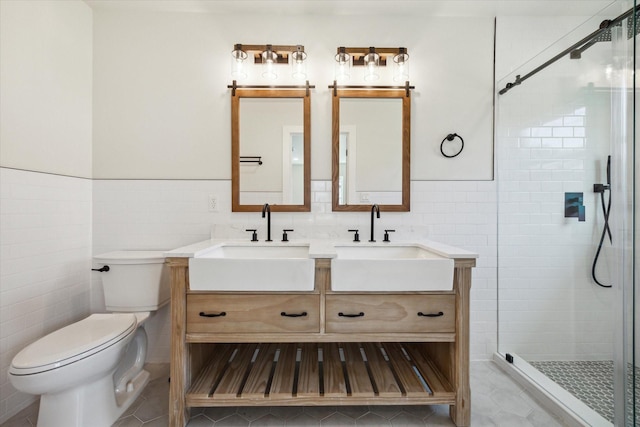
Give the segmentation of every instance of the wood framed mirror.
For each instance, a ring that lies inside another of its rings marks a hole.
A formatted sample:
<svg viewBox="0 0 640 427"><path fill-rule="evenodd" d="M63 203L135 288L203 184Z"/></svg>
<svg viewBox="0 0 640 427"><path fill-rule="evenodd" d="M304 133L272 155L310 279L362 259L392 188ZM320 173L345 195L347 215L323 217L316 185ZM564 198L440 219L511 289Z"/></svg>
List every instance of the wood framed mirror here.
<svg viewBox="0 0 640 427"><path fill-rule="evenodd" d="M276 87L265 89L234 89L232 96L232 212L260 212L264 204L269 203L272 212L310 212L310 92L306 89L281 89Z"/></svg>
<svg viewBox="0 0 640 427"><path fill-rule="evenodd" d="M332 205L333 211L369 211L372 204L378 204L382 211L410 211L410 97L407 89L342 89L334 88L332 119Z"/></svg>

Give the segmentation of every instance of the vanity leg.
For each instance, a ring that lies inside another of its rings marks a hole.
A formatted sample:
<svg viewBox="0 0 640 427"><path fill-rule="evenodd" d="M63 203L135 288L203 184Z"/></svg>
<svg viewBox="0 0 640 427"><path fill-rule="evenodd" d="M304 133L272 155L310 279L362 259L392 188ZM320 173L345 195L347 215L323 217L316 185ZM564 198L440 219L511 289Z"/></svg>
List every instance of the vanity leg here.
<svg viewBox="0 0 640 427"><path fill-rule="evenodd" d="M450 416L457 427L470 426L471 408L469 365L469 306L471 279L471 268L454 268L454 287L456 294L456 329L457 333L456 340L453 346L453 378L454 386L457 391L455 405L450 406Z"/></svg>
<svg viewBox="0 0 640 427"><path fill-rule="evenodd" d="M457 394L456 401L456 405L450 405L450 417L457 427L463 427L470 426L471 409L471 404L469 388L467 386L466 390L459 389Z"/></svg>
<svg viewBox="0 0 640 427"><path fill-rule="evenodd" d="M188 367L189 353L189 347L186 343L186 286L188 274L187 259L174 258L167 260L171 271L171 319L172 325L169 403L169 427L184 427L189 419L189 410L184 402L188 385L187 381L189 377Z"/></svg>

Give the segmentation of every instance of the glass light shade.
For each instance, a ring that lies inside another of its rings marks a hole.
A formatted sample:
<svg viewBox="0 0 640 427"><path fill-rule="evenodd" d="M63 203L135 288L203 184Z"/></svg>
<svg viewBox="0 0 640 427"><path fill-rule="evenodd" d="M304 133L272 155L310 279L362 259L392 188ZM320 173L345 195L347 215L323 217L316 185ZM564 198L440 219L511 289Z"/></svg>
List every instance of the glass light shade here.
<svg viewBox="0 0 640 427"><path fill-rule="evenodd" d="M369 53L364 56L364 64L365 68L364 75L364 80L368 82L378 80L380 76L379 75L378 71L380 55L376 53L372 47Z"/></svg>
<svg viewBox="0 0 640 427"><path fill-rule="evenodd" d="M293 78L297 80L305 80L307 76L306 58L307 56L299 45L296 51L292 52L291 56L291 60L292 74Z"/></svg>
<svg viewBox="0 0 640 427"><path fill-rule="evenodd" d="M340 48L338 53L335 57L334 74L334 79L338 82L344 82L348 81L350 77L351 59L350 55L344 51L344 48Z"/></svg>
<svg viewBox="0 0 640 427"><path fill-rule="evenodd" d="M409 81L409 56L404 48L400 48L400 52L393 57L394 68L393 73L393 77L394 81L402 82Z"/></svg>
<svg viewBox="0 0 640 427"><path fill-rule="evenodd" d="M234 49L231 54L231 74L233 78L237 79L241 79L246 78L248 74L245 62L248 56L248 54L242 50L241 45L236 45Z"/></svg>
<svg viewBox="0 0 640 427"><path fill-rule="evenodd" d="M278 72L277 74L274 66L278 57L275 52L268 48L262 54L262 77L269 80L274 80L278 78Z"/></svg>

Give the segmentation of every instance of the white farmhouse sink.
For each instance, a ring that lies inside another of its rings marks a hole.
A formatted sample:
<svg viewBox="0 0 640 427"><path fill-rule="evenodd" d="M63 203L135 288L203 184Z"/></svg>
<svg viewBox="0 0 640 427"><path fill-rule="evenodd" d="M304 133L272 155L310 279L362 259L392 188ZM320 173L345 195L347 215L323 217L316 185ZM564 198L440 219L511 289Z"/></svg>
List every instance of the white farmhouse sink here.
<svg viewBox="0 0 640 427"><path fill-rule="evenodd" d="M314 289L314 260L309 258L309 244L292 245L264 244L251 244L225 244L217 245L189 259L189 281L191 290L226 291L310 291Z"/></svg>
<svg viewBox="0 0 640 427"><path fill-rule="evenodd" d="M367 245L356 245L335 246L337 257L331 260L331 288L335 291L369 291L373 292L388 291L392 292L449 290L453 289L453 280L454 260L437 254L420 245L408 244L395 244Z"/></svg>

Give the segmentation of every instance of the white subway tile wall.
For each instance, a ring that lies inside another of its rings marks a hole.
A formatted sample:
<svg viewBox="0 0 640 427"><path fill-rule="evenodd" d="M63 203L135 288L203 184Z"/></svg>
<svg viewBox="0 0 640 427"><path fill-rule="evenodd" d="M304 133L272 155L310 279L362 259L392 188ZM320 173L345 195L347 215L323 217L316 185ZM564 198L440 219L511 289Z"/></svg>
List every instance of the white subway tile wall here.
<svg viewBox="0 0 640 427"><path fill-rule="evenodd" d="M0 168L0 302L0 423L34 401L37 397L17 392L8 381L7 372L13 357L28 344L56 329L85 317L90 311L91 201L92 185L91 180Z"/></svg>
<svg viewBox="0 0 640 427"><path fill-rule="evenodd" d="M211 236L226 238L250 238L244 230L249 227L257 227L260 238L264 238L266 225L259 213L231 213L230 181L182 180L90 180L0 168L1 201L0 222L2 237L0 249L0 391L0 423L34 401L36 397L17 393L8 381L6 374L11 360L20 349L49 332L80 319L92 312L105 311L99 272L91 274L92 256L113 250L136 249L167 250L207 239ZM496 182L463 182L411 182L412 210L406 213L383 212L376 225L381 238L384 228L397 229L392 238L398 240L427 238L478 252L480 256L473 277L471 308L471 359L488 360L497 347L496 254ZM331 208L331 181L312 181L312 213L273 213L272 218L272 233L277 236L282 228L293 228L292 238L319 238L350 239L349 228L357 227L367 234L370 214L363 212L332 213ZM149 340L148 362L169 362L170 329L169 308L165 307L157 312L146 324ZM217 198L219 212L210 212L208 202L211 194Z"/></svg>
<svg viewBox="0 0 640 427"><path fill-rule="evenodd" d="M266 222L259 213L231 213L231 186L228 180L213 181L199 180L188 181L152 180L93 180L93 254L120 249L170 249L207 239L213 234L217 238L250 238L247 228L257 228L260 240L266 236ZM380 239L385 228L395 229L392 239L400 240L426 238L478 252L480 257L473 273L471 308L471 358L475 360L488 360L497 347L496 254L496 185L494 181L478 182L428 182L416 181L411 183L412 211L404 213L383 212L376 225ZM314 238L351 239L350 228L359 228L364 235L369 232L370 215L365 212L345 212L335 213L331 211L331 181L314 180L312 184L312 211L308 213L272 213L272 236L279 236L282 228L295 229L289 235L291 239ZM168 312L160 311L147 327L150 349L148 358L153 362L169 361L169 325ZM92 281L92 310L99 311L104 309L101 292L99 275L95 274ZM216 195L220 212L209 212L208 205L209 195Z"/></svg>

